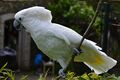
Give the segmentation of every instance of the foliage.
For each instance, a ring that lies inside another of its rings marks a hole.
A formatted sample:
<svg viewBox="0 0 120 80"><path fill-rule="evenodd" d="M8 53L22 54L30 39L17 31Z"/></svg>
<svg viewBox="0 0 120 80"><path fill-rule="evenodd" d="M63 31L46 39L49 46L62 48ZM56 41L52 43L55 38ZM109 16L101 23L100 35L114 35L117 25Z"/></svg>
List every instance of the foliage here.
<svg viewBox="0 0 120 80"><path fill-rule="evenodd" d="M7 62L2 68L1 66L0 73L0 80L15 80L15 73L10 69L8 69L6 68L7 64ZM22 76L20 80L29 80L27 78L29 77L26 75L24 76Z"/></svg>
<svg viewBox="0 0 120 80"><path fill-rule="evenodd" d="M75 73L73 72L68 72L66 79L67 80L103 80L100 78L102 77L98 75L94 73L92 73L86 74L86 73L80 76L75 76Z"/></svg>
<svg viewBox="0 0 120 80"><path fill-rule="evenodd" d="M51 10L53 17L53 22L56 22L62 24L66 26L68 26L78 32L78 33L82 33L83 34L91 20L92 20L93 16L95 13L95 11L94 11L92 6L88 4L87 3L86 1L74 0L52 0L54 1L48 4L48 9ZM92 29L91 33L95 35L92 36L99 36L100 34L100 27L101 21L99 17L98 16L94 24L94 26L90 29Z"/></svg>
<svg viewBox="0 0 120 80"><path fill-rule="evenodd" d="M41 74L38 80L46 80L46 77L42 75Z"/></svg>
<svg viewBox="0 0 120 80"><path fill-rule="evenodd" d="M120 76L118 77L117 78L114 74L112 75L111 75L107 73L106 73L101 76L102 75L98 75L94 73L92 73L86 74L86 73L80 76L75 76L75 73L73 72L68 72L67 77L66 75L66 80L120 80Z"/></svg>
<svg viewBox="0 0 120 80"><path fill-rule="evenodd" d="M117 77L113 74L114 75L107 74L109 73L105 73L102 75L98 75L94 73L90 73L88 74L86 73L80 76L77 75L73 72L68 72L66 78L61 80L65 80L120 80L120 76L118 77ZM47 80L47 77L46 79L47 76L44 76L42 74L38 80ZM60 80L62 79L60 78L56 77L58 78L54 78L51 80Z"/></svg>
<svg viewBox="0 0 120 80"><path fill-rule="evenodd" d="M15 80L15 76L12 71L12 70L4 68L7 66L7 62L0 70L0 80L6 80L10 79L11 80Z"/></svg>
<svg viewBox="0 0 120 80"><path fill-rule="evenodd" d="M73 72L68 72L66 76L65 80L120 80L120 76L118 77L117 77L113 74L114 75L109 75L111 74L106 73L102 75L98 75L94 73L90 73L88 74L86 73L80 76L77 75ZM0 80L15 80L15 75L13 71L9 69L4 68L6 67L7 63L0 69ZM45 75L40 75L39 79L37 80L47 80L47 74L48 76L47 71ZM28 75L24 75L26 76L22 76L20 80L28 80ZM62 80L57 78L59 78L59 77L58 75L58 77L51 79L54 80Z"/></svg>
<svg viewBox="0 0 120 80"><path fill-rule="evenodd" d="M23 75L20 80L28 80L28 75Z"/></svg>
<svg viewBox="0 0 120 80"><path fill-rule="evenodd" d="M45 75L43 74L41 74L38 80L47 80L47 77L49 69L48 69Z"/></svg>

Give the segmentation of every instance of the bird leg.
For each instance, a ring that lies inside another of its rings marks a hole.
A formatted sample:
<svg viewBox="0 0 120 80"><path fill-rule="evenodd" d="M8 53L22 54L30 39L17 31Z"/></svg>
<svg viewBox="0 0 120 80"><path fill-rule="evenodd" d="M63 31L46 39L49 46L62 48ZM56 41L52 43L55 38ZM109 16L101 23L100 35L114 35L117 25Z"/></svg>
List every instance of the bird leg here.
<svg viewBox="0 0 120 80"><path fill-rule="evenodd" d="M81 54L79 53L82 53L82 50L81 49L73 48L73 54L74 54L72 59L70 63L69 64L70 67L72 63L73 66L74 57ZM59 70L59 76L64 79L66 76L66 70L69 68L67 67L68 68L63 68Z"/></svg>
<svg viewBox="0 0 120 80"><path fill-rule="evenodd" d="M59 76L64 79L66 77L66 73L65 73L64 69L60 69L59 72Z"/></svg>
<svg viewBox="0 0 120 80"><path fill-rule="evenodd" d="M80 55L80 53L84 52L80 49L74 48L73 47L73 52L75 56Z"/></svg>

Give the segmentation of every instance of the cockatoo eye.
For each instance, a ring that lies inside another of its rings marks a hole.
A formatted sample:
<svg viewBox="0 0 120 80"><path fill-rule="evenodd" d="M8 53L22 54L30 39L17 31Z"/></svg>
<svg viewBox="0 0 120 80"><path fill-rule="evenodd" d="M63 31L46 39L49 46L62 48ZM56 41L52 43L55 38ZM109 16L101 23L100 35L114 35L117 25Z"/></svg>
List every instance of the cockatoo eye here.
<svg viewBox="0 0 120 80"><path fill-rule="evenodd" d="M20 16L19 21L22 21L22 18Z"/></svg>

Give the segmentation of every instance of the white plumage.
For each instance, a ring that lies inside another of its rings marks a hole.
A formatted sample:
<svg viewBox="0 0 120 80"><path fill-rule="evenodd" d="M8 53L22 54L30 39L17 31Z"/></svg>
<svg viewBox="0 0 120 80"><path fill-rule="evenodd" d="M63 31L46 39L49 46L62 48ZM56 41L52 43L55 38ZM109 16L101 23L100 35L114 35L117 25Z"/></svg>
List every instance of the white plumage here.
<svg viewBox="0 0 120 80"><path fill-rule="evenodd" d="M43 51L44 55L45 54L52 59L57 61L62 67L64 69L67 67L71 59L73 54L74 48L78 48L81 40L82 38L82 36L73 30L64 26L54 23L51 22L52 18L51 12L43 7L40 7L36 6L34 7L33 7L19 11L15 16L15 19L22 24L31 35L31 36L35 42L38 48ZM81 49L84 52L77 56L76 56L74 60L79 62L83 62L90 68L96 72L94 73L100 74L106 72L110 69L116 65L117 61L111 58L104 53L105 52L99 51L102 49L96 45L97 44L89 40L85 39L82 44Z"/></svg>

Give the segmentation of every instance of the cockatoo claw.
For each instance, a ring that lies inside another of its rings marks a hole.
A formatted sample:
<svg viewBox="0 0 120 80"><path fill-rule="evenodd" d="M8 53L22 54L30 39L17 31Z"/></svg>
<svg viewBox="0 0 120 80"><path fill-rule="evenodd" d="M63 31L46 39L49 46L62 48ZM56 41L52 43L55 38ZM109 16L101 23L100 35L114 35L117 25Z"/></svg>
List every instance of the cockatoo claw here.
<svg viewBox="0 0 120 80"><path fill-rule="evenodd" d="M80 55L81 52L82 54L82 50L81 49L73 48L73 52L75 56Z"/></svg>
<svg viewBox="0 0 120 80"><path fill-rule="evenodd" d="M60 69L59 71L59 75L61 78L65 78L66 76L66 72L65 74L64 69Z"/></svg>

